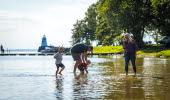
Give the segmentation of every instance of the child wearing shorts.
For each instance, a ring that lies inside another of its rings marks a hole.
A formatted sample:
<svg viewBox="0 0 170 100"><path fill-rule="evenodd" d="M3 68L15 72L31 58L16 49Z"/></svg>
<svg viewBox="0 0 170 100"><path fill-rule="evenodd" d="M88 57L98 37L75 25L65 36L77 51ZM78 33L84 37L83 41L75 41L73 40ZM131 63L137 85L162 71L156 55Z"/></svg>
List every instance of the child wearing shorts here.
<svg viewBox="0 0 170 100"><path fill-rule="evenodd" d="M86 60L88 61L86 63L82 62L83 63L78 64L78 68L83 75L84 73L84 69L86 72L87 73L88 73L87 66L87 65L91 64L90 60Z"/></svg>
<svg viewBox="0 0 170 100"><path fill-rule="evenodd" d="M56 59L55 63L57 68L56 72L56 76L57 78L57 74L63 75L61 73L64 69L65 67L62 63L62 54L61 54L64 50L64 48L63 47L59 47L58 52L54 55L54 59ZM59 72L59 68L61 67L61 70Z"/></svg>

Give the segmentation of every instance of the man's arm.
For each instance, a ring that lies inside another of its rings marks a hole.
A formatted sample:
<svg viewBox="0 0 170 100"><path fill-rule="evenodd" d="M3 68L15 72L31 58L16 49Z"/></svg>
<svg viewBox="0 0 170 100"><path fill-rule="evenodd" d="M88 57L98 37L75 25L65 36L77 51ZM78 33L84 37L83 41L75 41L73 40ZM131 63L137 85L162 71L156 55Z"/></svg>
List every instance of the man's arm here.
<svg viewBox="0 0 170 100"><path fill-rule="evenodd" d="M88 71L89 70L85 69L86 73L88 73Z"/></svg>
<svg viewBox="0 0 170 100"><path fill-rule="evenodd" d="M83 62L87 61L87 52L83 52L85 53L82 53L82 58Z"/></svg>

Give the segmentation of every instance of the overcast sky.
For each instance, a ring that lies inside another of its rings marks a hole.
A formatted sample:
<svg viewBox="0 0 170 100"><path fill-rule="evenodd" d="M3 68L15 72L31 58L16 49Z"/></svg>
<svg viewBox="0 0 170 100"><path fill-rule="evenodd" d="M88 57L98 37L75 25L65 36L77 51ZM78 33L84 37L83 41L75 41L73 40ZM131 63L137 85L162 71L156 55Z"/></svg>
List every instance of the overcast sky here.
<svg viewBox="0 0 170 100"><path fill-rule="evenodd" d="M0 0L0 45L3 45L5 49L38 49L38 48L41 44L41 40L44 34L45 35L46 35L48 45L61 46L69 47L70 45L69 41L71 41L71 34L72 36L71 29L73 28L73 24L75 23L77 19L83 19L85 15L85 13L90 5L97 2L97 0Z"/></svg>

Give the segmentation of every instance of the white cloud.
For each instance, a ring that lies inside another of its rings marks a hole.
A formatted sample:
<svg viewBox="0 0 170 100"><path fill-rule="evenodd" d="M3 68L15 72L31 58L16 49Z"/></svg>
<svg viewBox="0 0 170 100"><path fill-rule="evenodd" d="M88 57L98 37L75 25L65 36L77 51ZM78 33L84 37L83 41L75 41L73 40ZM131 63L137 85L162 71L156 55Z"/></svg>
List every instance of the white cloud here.
<svg viewBox="0 0 170 100"><path fill-rule="evenodd" d="M4 45L5 48L14 49L21 48L25 48L25 49L29 48L33 48L37 49L40 45L41 43L41 39L44 34L46 35L48 44L51 44L55 46L62 46L60 45L66 46L70 46L69 40L70 42L71 38L71 29L73 28L73 24L75 23L77 19L81 19L84 18L84 14L87 10L87 9L91 4L96 2L98 0L60 0L55 3L47 4L43 3L41 7L45 6L44 7L41 12L40 8L36 8L35 4L32 6L33 3L30 3L30 11L28 7L27 10L21 9L12 9L16 7L12 7L10 10L9 7L7 10L3 9L3 11L0 7L0 44Z"/></svg>

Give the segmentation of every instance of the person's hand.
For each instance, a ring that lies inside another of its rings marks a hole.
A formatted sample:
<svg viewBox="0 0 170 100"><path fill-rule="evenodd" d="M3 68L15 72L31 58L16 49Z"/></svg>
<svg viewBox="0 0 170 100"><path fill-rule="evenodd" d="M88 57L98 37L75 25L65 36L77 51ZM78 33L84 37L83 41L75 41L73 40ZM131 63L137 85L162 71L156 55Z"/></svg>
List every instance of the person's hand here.
<svg viewBox="0 0 170 100"><path fill-rule="evenodd" d="M86 63L88 61L83 60L83 63Z"/></svg>
<svg viewBox="0 0 170 100"><path fill-rule="evenodd" d="M88 71L89 70L85 69L87 75L88 72Z"/></svg>
<svg viewBox="0 0 170 100"><path fill-rule="evenodd" d="M135 56L136 58L137 54L135 51Z"/></svg>

